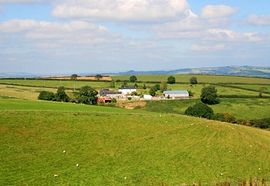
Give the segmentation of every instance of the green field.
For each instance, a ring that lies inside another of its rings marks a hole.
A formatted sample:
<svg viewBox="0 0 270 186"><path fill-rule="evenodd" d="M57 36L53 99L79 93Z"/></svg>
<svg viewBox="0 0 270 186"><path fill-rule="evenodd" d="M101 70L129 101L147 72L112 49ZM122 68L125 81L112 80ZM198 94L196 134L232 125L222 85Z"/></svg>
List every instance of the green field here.
<svg viewBox="0 0 270 186"><path fill-rule="evenodd" d="M226 124L218 122L172 114L166 114L152 113L140 110L131 111L115 108L45 102L27 101L12 99L0 99L0 151L1 155L0 180L0 185L176 185L186 183L200 182L205 185L214 185L214 183L226 180L235 182L252 177L270 179L270 132L248 127Z"/></svg>
<svg viewBox="0 0 270 186"><path fill-rule="evenodd" d="M225 83L244 84L269 84L270 86L270 79L268 78L260 78L248 77L226 76L216 75L218 76L212 75L192 75L188 74L188 75L179 74L177 75L172 75L176 78L176 82L183 83L189 83L190 78L194 76L195 77L197 77L199 83ZM150 81L148 82L155 81L167 81L167 78L171 75L137 75L138 81ZM114 81L115 80L128 80L130 76L113 76Z"/></svg>
<svg viewBox="0 0 270 186"><path fill-rule="evenodd" d="M46 87L57 88L61 86L72 89L75 87L75 88L79 88L83 86L90 86L98 89L102 88L106 88L110 87L110 82L106 82L84 81L80 81L62 80L25 80L17 79L19 80L14 79L10 80L6 79L0 79L0 84L19 85L41 87Z"/></svg>
<svg viewBox="0 0 270 186"><path fill-rule="evenodd" d="M244 99L244 98L239 99L231 98L222 98L220 104L214 105L209 106L212 107L215 113L229 113L234 116L238 119L260 119L269 117L270 109L270 99L248 98ZM148 111L158 112L165 113L169 113L184 114L185 110L190 106L200 101L201 100L171 100L169 101L155 101L147 102L147 104L145 108L144 109Z"/></svg>

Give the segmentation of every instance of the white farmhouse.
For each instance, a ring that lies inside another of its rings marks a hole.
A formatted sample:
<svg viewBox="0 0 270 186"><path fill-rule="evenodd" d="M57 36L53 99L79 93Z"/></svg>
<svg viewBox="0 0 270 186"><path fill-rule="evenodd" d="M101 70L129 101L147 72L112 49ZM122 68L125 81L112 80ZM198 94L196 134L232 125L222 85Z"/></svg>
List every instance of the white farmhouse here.
<svg viewBox="0 0 270 186"><path fill-rule="evenodd" d="M173 99L189 98L189 94L187 90L177 90L173 91L164 91L163 94L166 98Z"/></svg>
<svg viewBox="0 0 270 186"><path fill-rule="evenodd" d="M133 88L123 88L118 90L120 92L121 92L122 95L127 95L137 91L137 89Z"/></svg>

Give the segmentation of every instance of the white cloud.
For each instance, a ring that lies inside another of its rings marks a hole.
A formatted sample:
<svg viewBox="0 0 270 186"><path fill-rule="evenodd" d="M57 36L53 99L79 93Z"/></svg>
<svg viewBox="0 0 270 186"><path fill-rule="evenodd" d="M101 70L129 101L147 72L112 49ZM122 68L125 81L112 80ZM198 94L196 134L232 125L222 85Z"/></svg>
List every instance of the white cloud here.
<svg viewBox="0 0 270 186"><path fill-rule="evenodd" d="M57 17L66 18L85 18L93 20L103 20L126 21L157 21L165 19L173 19L183 14L188 8L188 4L186 0L93 0L89 1L83 0L70 0L56 5L53 11L53 15Z"/></svg>
<svg viewBox="0 0 270 186"><path fill-rule="evenodd" d="M82 21L74 21L65 23L57 22L53 22L30 20L12 20L0 23L0 32L8 34L10 38L14 35L19 35L20 38L26 39L30 41L36 40L39 45L45 46L58 44L62 45L67 43L72 44L95 44L107 42L112 41L117 39L113 34L109 33L105 27Z"/></svg>
<svg viewBox="0 0 270 186"><path fill-rule="evenodd" d="M270 23L270 16L261 16L253 15L249 17L248 20L249 23L255 25L263 25L261 26L266 25L264 26L268 25L269 27Z"/></svg>
<svg viewBox="0 0 270 186"><path fill-rule="evenodd" d="M237 10L229 6L223 5L208 5L206 6L202 9L202 13L201 14L203 18L213 19L218 18L222 18L232 16L236 11Z"/></svg>

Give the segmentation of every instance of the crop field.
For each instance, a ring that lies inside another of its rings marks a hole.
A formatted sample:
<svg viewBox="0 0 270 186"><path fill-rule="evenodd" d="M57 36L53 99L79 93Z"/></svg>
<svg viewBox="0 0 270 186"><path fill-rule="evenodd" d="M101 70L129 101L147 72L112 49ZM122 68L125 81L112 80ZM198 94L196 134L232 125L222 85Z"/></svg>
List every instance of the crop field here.
<svg viewBox="0 0 270 186"><path fill-rule="evenodd" d="M261 99L257 98L247 99L243 98L239 99L233 98L222 98L220 104L214 105L209 106L212 107L215 113L229 113L236 117L238 119L260 119L269 117L270 109L270 99ZM195 104L195 103L200 101L198 100L171 100L169 101L157 101L147 102L146 106L144 109L149 111L165 113L169 113L184 114L185 110L190 106Z"/></svg>
<svg viewBox="0 0 270 186"><path fill-rule="evenodd" d="M172 75L176 78L176 82L183 83L189 83L190 78L194 76L195 77L197 77L199 83L208 83L212 84L219 83L224 83L243 84L266 84L270 85L270 79L264 78L244 77L230 76L226 76L216 75L218 76L212 75L192 75L188 74L188 75L179 74L177 75ZM155 81L167 81L167 78L171 75L137 75L138 81L150 81L148 82ZM114 81L115 80L128 80L130 76L113 76Z"/></svg>
<svg viewBox="0 0 270 186"><path fill-rule="evenodd" d="M270 132L249 127L233 125L202 119L173 114L157 113L140 110L127 110L115 108L58 103L42 102L0 98L0 150L1 156L0 179L0 185L176 185L186 183L192 184L194 182L209 185L226 180L234 182L252 177L270 179Z"/></svg>

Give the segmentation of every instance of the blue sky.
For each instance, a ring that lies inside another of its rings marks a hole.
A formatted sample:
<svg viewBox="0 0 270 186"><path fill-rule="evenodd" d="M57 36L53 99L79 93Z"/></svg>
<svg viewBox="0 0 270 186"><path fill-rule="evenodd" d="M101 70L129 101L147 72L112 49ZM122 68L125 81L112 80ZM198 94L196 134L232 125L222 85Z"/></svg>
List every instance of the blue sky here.
<svg viewBox="0 0 270 186"><path fill-rule="evenodd" d="M270 1L218 0L130 0L123 1L116 0L0 0L0 73L13 72L24 72L42 74L81 73L116 72L130 70L163 70L194 67L202 67L236 65L270 66L270 14L269 10Z"/></svg>

